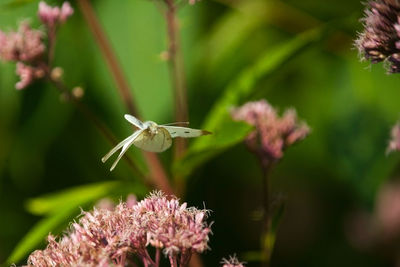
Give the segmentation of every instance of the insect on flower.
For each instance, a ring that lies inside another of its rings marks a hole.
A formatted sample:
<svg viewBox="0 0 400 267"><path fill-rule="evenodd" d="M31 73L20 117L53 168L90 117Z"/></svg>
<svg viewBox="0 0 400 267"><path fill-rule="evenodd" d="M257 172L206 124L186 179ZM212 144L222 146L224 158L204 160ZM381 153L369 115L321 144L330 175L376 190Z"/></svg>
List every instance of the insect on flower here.
<svg viewBox="0 0 400 267"><path fill-rule="evenodd" d="M111 172L125 153L132 144L146 151L153 152L162 152L168 149L172 144L172 138L178 137L187 138L199 137L199 136L211 134L210 132L203 130L188 128L187 127L171 126L171 124L159 125L152 121L147 121L143 122L131 115L125 113L124 118L139 129L122 141L106 154L102 159L103 163L109 159L115 152L122 148L122 150L110 169Z"/></svg>

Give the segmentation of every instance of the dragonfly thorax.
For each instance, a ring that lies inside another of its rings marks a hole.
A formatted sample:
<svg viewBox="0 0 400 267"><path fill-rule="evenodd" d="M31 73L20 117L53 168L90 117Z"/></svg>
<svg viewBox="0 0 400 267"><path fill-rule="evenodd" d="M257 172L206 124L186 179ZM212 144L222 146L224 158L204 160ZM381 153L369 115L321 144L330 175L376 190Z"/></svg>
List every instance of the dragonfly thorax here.
<svg viewBox="0 0 400 267"><path fill-rule="evenodd" d="M158 124L152 121L148 121L144 122L144 125L146 129L148 129L151 134L154 135L158 133Z"/></svg>

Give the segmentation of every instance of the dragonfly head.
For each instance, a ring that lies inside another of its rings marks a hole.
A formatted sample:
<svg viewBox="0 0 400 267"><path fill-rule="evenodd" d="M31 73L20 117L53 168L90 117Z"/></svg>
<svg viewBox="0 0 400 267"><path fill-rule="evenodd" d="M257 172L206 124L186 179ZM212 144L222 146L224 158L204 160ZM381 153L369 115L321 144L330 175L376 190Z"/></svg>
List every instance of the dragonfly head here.
<svg viewBox="0 0 400 267"><path fill-rule="evenodd" d="M149 130L152 135L156 135L158 132L158 124L152 121L147 121L144 123L147 127L148 130L149 128Z"/></svg>

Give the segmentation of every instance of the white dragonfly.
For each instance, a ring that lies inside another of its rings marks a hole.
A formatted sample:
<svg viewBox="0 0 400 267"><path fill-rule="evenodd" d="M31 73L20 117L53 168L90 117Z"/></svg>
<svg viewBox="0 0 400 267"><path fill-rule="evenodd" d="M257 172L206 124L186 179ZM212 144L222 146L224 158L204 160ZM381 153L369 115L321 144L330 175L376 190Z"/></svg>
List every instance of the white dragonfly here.
<svg viewBox="0 0 400 267"><path fill-rule="evenodd" d="M101 159L103 163L109 159L117 151L122 148L120 153L110 169L111 172L125 153L132 144L146 151L153 152L163 152L172 146L172 138L179 137L188 138L199 137L199 136L211 134L210 132L204 130L188 128L187 127L171 126L171 124L159 125L152 121L147 121L143 122L131 115L125 113L124 118L139 129L118 144L112 149Z"/></svg>

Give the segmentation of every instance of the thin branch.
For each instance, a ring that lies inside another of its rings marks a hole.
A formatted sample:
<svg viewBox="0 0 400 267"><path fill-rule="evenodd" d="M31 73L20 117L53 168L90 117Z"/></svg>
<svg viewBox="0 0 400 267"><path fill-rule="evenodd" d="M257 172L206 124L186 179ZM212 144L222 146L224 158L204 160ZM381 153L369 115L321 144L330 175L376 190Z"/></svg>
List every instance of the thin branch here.
<svg viewBox="0 0 400 267"><path fill-rule="evenodd" d="M89 0L77 0L78 4L86 21L87 22L106 61L110 71L112 74L118 89L120 95L122 99L130 114L137 116L138 112L133 100L133 98L130 87L127 81L124 76L123 71L116 56L110 43L98 20L91 4Z"/></svg>
<svg viewBox="0 0 400 267"><path fill-rule="evenodd" d="M263 267L268 267L270 262L271 249L266 241L270 228L270 214L269 181L269 175L272 168L274 164L271 160L267 160L262 157L264 156L259 156L262 171L262 175L263 209L262 233L261 235L262 240L262 248L261 246L262 252L262 256L263 254L261 265Z"/></svg>
<svg viewBox="0 0 400 267"><path fill-rule="evenodd" d="M174 91L175 105L175 121L188 121L187 91L183 59L180 42L179 33L179 24L177 16L177 8L173 0L165 0L166 5L167 7L165 16L166 18L168 38L169 43L168 50L169 67L172 85ZM177 139L175 143L174 152L175 158L180 158L185 153L186 147L186 143L184 139Z"/></svg>
<svg viewBox="0 0 400 267"><path fill-rule="evenodd" d="M160 249L158 248L156 248L155 262L155 266L158 267L159 267L160 263Z"/></svg>

